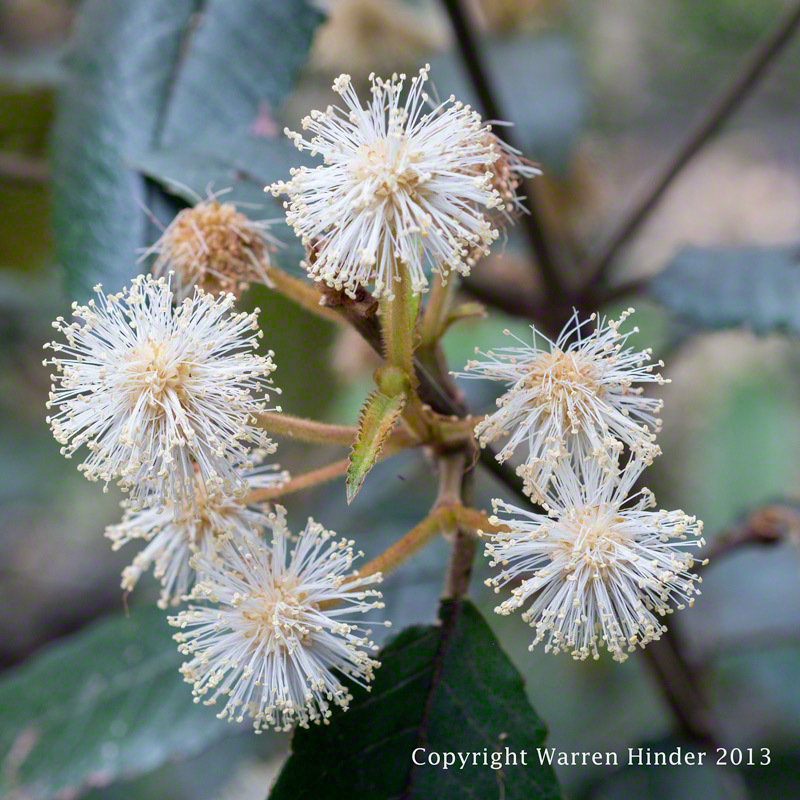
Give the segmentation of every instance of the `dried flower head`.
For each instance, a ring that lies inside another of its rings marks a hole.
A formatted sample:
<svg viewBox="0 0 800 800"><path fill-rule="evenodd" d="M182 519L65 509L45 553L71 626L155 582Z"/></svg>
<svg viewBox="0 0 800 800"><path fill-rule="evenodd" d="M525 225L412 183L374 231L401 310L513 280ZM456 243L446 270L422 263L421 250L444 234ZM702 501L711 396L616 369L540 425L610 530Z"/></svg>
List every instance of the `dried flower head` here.
<svg viewBox="0 0 800 800"><path fill-rule="evenodd" d="M108 483L114 479L130 494L130 508L171 504L176 510L193 504L198 487L203 493L242 496L248 487L239 469L253 467L250 444L274 452L274 446L257 423L256 415L267 407L258 394L273 391L269 375L275 370L271 352L264 358L254 352L261 334L257 321L258 310L250 314L233 312L233 295L214 297L199 289L175 308L169 281L140 275L122 292L108 296L97 286L98 299L81 306L73 304L74 322L67 324L61 316L53 324L68 341L45 344L55 352L49 363L56 367L48 407L58 411L47 419L67 458L85 444L89 453L79 468L90 480Z"/></svg>
<svg viewBox="0 0 800 800"><path fill-rule="evenodd" d="M701 579L691 571L695 561L687 549L703 546L702 523L680 511L648 511L656 502L647 488L629 496L645 464L633 460L626 469L610 471L590 459L577 468L569 460L558 464L547 500L547 515L521 509L497 500L493 504L504 516L490 518L493 524L505 526L508 531L491 535L485 551L493 566L501 565L502 573L486 582L495 589L522 580L495 612L506 615L528 604L522 618L537 630L531 648L546 639L545 652L569 652L575 659L599 658L599 647L605 647L617 661L625 661L629 652L659 638L666 629L659 618L693 604Z"/></svg>
<svg viewBox="0 0 800 800"><path fill-rule="evenodd" d="M273 194L288 193L287 219L310 252L306 267L313 278L350 293L373 282L376 295L392 293L393 281L406 269L414 292L427 288L426 264L446 275L452 269L467 275L473 262L473 251L484 252L497 236L484 212L503 204L492 184L491 166L500 156L496 144L488 139L479 114L451 97L438 105L431 104L423 88L428 78L429 66L413 77L404 103L400 99L406 76L394 76L389 82L371 75L372 99L365 109L361 104L347 74L336 79L333 86L347 108L329 107L325 112L313 111L301 124L315 135L308 141L299 133L285 131L299 149L324 156L323 167L293 169L291 181L272 185Z"/></svg>
<svg viewBox="0 0 800 800"><path fill-rule="evenodd" d="M297 541L287 530L284 509L278 506L267 522L273 531L270 545L264 539L224 543L215 561L198 556L192 560L204 578L195 586L194 598L207 598L211 605L192 606L169 621L182 630L175 635L181 653L190 658L181 669L186 681L193 684L193 694L210 706L225 699L219 718L240 721L247 715L253 718L256 732L267 726L288 731L295 723L303 727L329 719L332 704L346 710L352 697L339 675L348 676L361 685L369 684L379 663L367 654L376 649L354 616L382 606L380 591L364 588L380 582L379 573L361 579L352 573L353 541L340 540L311 519Z"/></svg>
<svg viewBox="0 0 800 800"><path fill-rule="evenodd" d="M596 320L596 315L580 323L576 313L554 342L532 327L533 340L530 345L507 331L520 345L485 352L486 361L470 360L460 377L486 378L506 383L509 388L497 401L498 410L487 416L474 430L482 446L508 435L508 440L497 456L501 462L512 456L521 444L527 445L527 455L519 471L525 480L527 491L537 499L543 498L554 467L559 460L570 454L577 459L595 458L606 463L626 444L639 459L649 462L660 452L654 434L661 428L657 415L663 404L662 400L643 396L643 388L634 384L667 382L654 368L664 363L647 364L652 350L637 351L625 346L628 338L637 328L623 334L618 329L633 310L629 308L617 321L600 319L587 336L583 329Z"/></svg>
<svg viewBox="0 0 800 800"><path fill-rule="evenodd" d="M210 195L207 199L179 212L156 243L146 251L145 255L156 254L152 272L157 276L165 275L170 271L174 271L173 286L178 301L190 295L196 286L213 295L230 292L239 297L253 282L271 285L268 273L270 254L275 248L276 240L268 235L266 222L253 221L239 211L233 203L221 203L216 195Z"/></svg>
<svg viewBox="0 0 800 800"><path fill-rule="evenodd" d="M160 608L178 604L194 585L196 573L189 563L192 555L199 552L207 560L214 559L221 543L227 540L242 541L254 534L267 523L267 514L259 507L249 507L241 500L223 495L207 496L198 491L194 506L175 510L169 507L150 508L138 511L127 509L121 523L107 527L105 534L111 541L115 551L133 540L143 540L145 545L135 557L132 564L123 570L121 586L124 591L132 591L143 573L153 566L154 576L161 581L162 589L158 603ZM249 489L279 487L289 478L288 473L273 465L243 471L242 478Z"/></svg>

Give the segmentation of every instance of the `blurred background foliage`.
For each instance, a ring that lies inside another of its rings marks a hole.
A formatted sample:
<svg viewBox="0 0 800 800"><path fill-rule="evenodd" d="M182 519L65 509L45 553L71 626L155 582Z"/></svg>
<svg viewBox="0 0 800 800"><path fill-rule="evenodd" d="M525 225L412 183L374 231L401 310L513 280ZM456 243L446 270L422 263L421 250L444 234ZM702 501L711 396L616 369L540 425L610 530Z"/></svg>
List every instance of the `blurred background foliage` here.
<svg viewBox="0 0 800 800"><path fill-rule="evenodd" d="M413 71L427 59L439 94L472 97L445 15L435 0L330 0L323 15L299 2L207 2L200 16L194 2L0 0L0 503L0 667L2 789L11 797L171 798L261 800L286 753L286 737L244 735L190 703L162 617L149 611L158 591L149 577L123 607L118 575L133 553L112 553L101 532L120 515L118 493L102 494L61 457L44 421L49 374L39 364L50 321L98 279L113 289L138 271L137 253L185 202L208 189L232 188L231 198L260 205L253 216L279 219L280 207L260 190L301 158L280 136L281 128L329 102L331 77L345 70L362 86L370 72ZM800 431L798 247L800 243L800 138L798 134L800 42L795 42L720 136L688 167L617 266L618 280L660 273L649 298L636 301L639 342L667 360L662 450L648 478L663 507L681 507L705 520L710 539L765 502L798 496ZM605 0L471 0L498 95L527 154L542 163L548 220L577 256L588 252L635 191L787 5L783 0ZM673 620L709 696L726 745L775 748L774 765L745 773L753 798L800 797L800 560L790 542L772 548L743 550L706 570L704 594L693 611ZM526 682L531 702L550 728L549 744L563 750L620 750L645 743L668 746L675 725L644 661L580 663L526 651L532 634L518 619L496 617L480 560L472 594ZM265 290L253 290L245 305L260 305L267 344L275 351L285 411L351 424L371 384L374 357L354 335L315 319ZM377 466L350 510L340 484L298 494L289 505L295 523L312 514L374 555L423 517L433 498L426 464L414 453ZM724 783L714 770L625 770L614 776L596 766L560 769L559 778L569 797L725 797ZM385 582L386 603L396 627L434 620L447 546L439 540ZM461 368L475 346L490 347L507 327L524 336L529 322L494 313L451 329L444 344L453 369ZM525 284L532 273L519 235L514 232L480 268L481 283ZM281 465L299 473L324 463L330 454L284 441L279 450ZM298 274L298 248L283 225L280 265ZM478 506L508 492L478 470ZM465 383L471 409L488 408L495 398L474 381Z"/></svg>

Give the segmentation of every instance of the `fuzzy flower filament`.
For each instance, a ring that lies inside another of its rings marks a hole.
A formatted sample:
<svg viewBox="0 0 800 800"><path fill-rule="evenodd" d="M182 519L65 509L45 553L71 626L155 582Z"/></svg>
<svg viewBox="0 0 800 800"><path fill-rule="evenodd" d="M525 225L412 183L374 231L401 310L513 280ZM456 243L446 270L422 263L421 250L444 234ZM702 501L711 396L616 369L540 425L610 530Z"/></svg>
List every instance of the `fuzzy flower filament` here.
<svg viewBox="0 0 800 800"><path fill-rule="evenodd" d="M589 460L576 467L568 460L558 464L547 500L547 515L523 509L496 500L493 524L505 526L508 530L491 535L485 551L492 566L500 566L500 574L486 582L497 590L513 583L512 595L494 610L503 616L524 607L522 618L537 630L530 649L544 640L546 652L569 652L575 659L599 658L599 649L604 646L617 661L625 661L628 653L660 638L665 628L662 617L693 604L701 579L691 571L695 561L689 550L703 546L702 523L681 511L649 510L656 504L652 493L645 489L631 495L632 488L645 466L641 461L632 461L625 470L603 468L596 460Z"/></svg>
<svg viewBox="0 0 800 800"><path fill-rule="evenodd" d="M99 300L81 306L73 304L74 322L68 323L60 316L53 325L68 341L47 344L55 353L51 360L43 362L56 368L48 406L56 411L47 419L67 458L84 446L89 452L79 468L88 479L108 483L115 479L130 496L131 509L170 504L177 510L193 504L198 486L205 494L243 495L247 487L240 468L252 468L251 445L273 452L275 447L257 424L256 414L267 409L265 399L273 389L270 377L275 368L271 352L263 358L254 351L262 334L257 325L257 313L235 313L232 295L212 296L198 289L175 309L169 281L140 275L122 293L107 295L97 286Z"/></svg>
<svg viewBox="0 0 800 800"><path fill-rule="evenodd" d="M467 275L476 256L486 252L498 234L486 216L487 210L504 206L493 180L492 165L503 154L475 111L452 98L433 106L424 90L429 66L412 78L405 100L401 99L406 76L395 76L389 81L370 75L372 100L363 107L347 74L336 79L333 86L345 105L313 112L301 122L312 138L286 130L297 147L323 157L324 164L314 169L293 169L291 181L270 186L273 194L288 194L286 219L306 246L310 257L305 265L312 277L351 294L373 282L375 294L393 294L392 285L406 269L414 293L427 289L426 264L445 275L453 270Z"/></svg>
<svg viewBox="0 0 800 800"><path fill-rule="evenodd" d="M169 621L181 630L175 636L180 652L189 658L181 670L186 681L192 684L196 703L202 699L208 705L224 704L217 717L240 721L250 715L257 732L266 727L284 730L327 721L334 705L346 710L352 697L339 676L347 676L361 685L368 685L379 663L369 654L376 649L357 617L382 605L380 592L368 587L380 582L380 573L361 578L353 575L353 541L339 539L311 519L296 541L287 530L284 509L277 506L268 523L272 530L271 542L261 539L225 543L213 561L197 556L193 562L204 577L194 590L195 599L207 599L208 605L194 605Z"/></svg>

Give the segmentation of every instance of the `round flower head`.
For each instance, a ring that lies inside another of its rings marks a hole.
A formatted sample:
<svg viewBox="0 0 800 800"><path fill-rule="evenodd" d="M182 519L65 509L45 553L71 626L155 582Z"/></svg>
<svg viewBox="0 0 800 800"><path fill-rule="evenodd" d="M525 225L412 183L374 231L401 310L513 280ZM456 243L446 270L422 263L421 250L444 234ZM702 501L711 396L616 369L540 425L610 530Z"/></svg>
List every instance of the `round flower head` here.
<svg viewBox="0 0 800 800"><path fill-rule="evenodd" d="M160 507L134 511L127 509L121 523L107 527L105 535L111 540L114 551L134 540L144 540L145 545L122 574L121 589L132 592L143 572L153 566L155 577L161 581L162 589L158 604L160 608L178 604L187 594L195 582L196 573L189 563L193 554L200 553L206 559L214 559L222 542L228 540L243 541L267 523L267 516L260 508L247 506L244 501L224 495L204 495L198 491L194 507L176 510ZM288 473L279 471L274 465L243 471L242 477L250 489L278 487L288 479Z"/></svg>
<svg viewBox="0 0 800 800"><path fill-rule="evenodd" d="M256 415L266 407L256 394L268 391L274 366L271 352L264 358L254 352L260 334L256 314L234 313L231 294L216 298L198 289L175 309L169 281L140 275L121 293L107 296L98 285L99 303L92 299L86 306L73 305L74 322L67 324L61 316L52 325L66 337L67 343L49 343L56 355L49 361L57 371L47 407L59 409L48 421L67 458L84 444L90 453L79 467L90 480L117 481L130 495L130 508L170 504L177 509L193 504L197 488L206 494L243 495L248 487L239 468L253 467L248 442L274 452L273 444L256 424Z"/></svg>
<svg viewBox="0 0 800 800"><path fill-rule="evenodd" d="M625 661L628 653L658 639L666 629L659 618L693 603L701 579L690 571L695 561L687 549L703 546L702 523L680 511L651 511L656 501L647 489L628 496L645 464L634 460L623 470L605 470L597 461L588 460L578 469L568 460L558 464L546 503L547 515L521 509L496 500L493 523L507 530L492 535L485 551L493 566L501 565L502 573L486 582L497 590L507 584L521 582L495 611L503 616L527 605L522 618L537 630L531 648L545 639L545 652L570 652L575 659L599 658L598 648L605 647L617 661Z"/></svg>
<svg viewBox="0 0 800 800"><path fill-rule="evenodd" d="M267 270L270 263L270 251L274 250L275 240L267 235L267 223L252 221L240 212L233 203L221 203L214 194L193 207L182 210L169 225L155 244L144 255L156 254L152 272L157 276L165 275L170 271L174 271L173 286L179 300L191 294L195 285L214 295L230 292L238 296L254 282L271 285Z"/></svg>
<svg viewBox="0 0 800 800"><path fill-rule="evenodd" d="M194 589L194 598L207 598L211 606L192 606L169 621L181 630L175 637L181 653L190 658L181 669L186 681L192 684L196 702L203 698L209 706L225 700L219 718L240 721L247 715L253 718L256 732L267 726L288 731L295 723L303 727L329 719L332 704L347 710L351 696L341 679L342 674L365 686L379 665L367 652L377 650L355 616L383 606L378 590L363 588L381 581L380 573L359 579L352 571L353 541L335 540L335 535L311 519L297 541L286 528L285 510L278 505L267 521L273 532L270 545L263 539L224 543L213 561L199 555L192 560L204 579Z"/></svg>
<svg viewBox="0 0 800 800"><path fill-rule="evenodd" d="M497 234L483 212L503 204L492 184L491 166L501 156L477 113L453 98L434 106L423 89L428 77L428 66L413 77L405 101L400 100L406 76L394 76L389 82L371 75L372 100L363 108L347 75L341 75L332 85L347 108L329 107L325 112L315 111L301 123L314 134L310 140L286 130L299 149L321 154L325 164L314 169L293 169L291 181L272 185L273 194L288 193L287 220L309 250L307 269L312 277L349 293L372 282L377 295L391 292L400 270L407 270L413 292L426 290L425 263L446 275L452 269L467 275L476 253L485 252Z"/></svg>
<svg viewBox="0 0 800 800"><path fill-rule="evenodd" d="M655 442L655 433L661 428L657 415L663 404L661 400L643 396L642 383L666 383L665 379L653 370L664 363L647 364L652 350L637 351L624 345L636 328L622 335L619 326L633 310L629 308L617 321L601 319L587 336L583 328L597 319L595 315L580 323L576 313L554 343L532 327L533 341L529 344L514 336L520 345L484 352L485 360L470 360L460 377L486 378L504 382L509 388L497 401L498 410L489 415L476 426L475 433L482 446L508 435L508 440L498 454L498 461L506 461L523 443L528 448L524 463L518 470L525 480L526 490L537 500L543 498L555 464L570 453L578 460L592 457L606 463L626 444L639 459L649 463L660 451Z"/></svg>

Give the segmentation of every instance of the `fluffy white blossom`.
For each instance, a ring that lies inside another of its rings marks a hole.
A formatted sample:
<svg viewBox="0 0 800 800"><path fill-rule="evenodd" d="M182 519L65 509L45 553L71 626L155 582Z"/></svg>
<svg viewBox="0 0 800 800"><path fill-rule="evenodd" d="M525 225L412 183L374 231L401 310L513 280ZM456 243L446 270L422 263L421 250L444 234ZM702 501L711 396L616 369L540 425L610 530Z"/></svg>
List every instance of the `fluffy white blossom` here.
<svg viewBox="0 0 800 800"><path fill-rule="evenodd" d="M253 221L239 211L234 203L224 203L219 200L220 193L216 193L179 212L156 243L145 252L145 256L154 254L153 274L158 277L173 272L172 286L179 301L192 294L195 285L212 294L230 292L238 296L254 282L271 285L268 270L271 252L277 243L267 232L268 224L262 221Z"/></svg>
<svg viewBox="0 0 800 800"><path fill-rule="evenodd" d="M655 442L655 434L661 427L657 415L663 404L662 400L644 396L642 384L667 382L654 369L664 363L649 364L651 349L637 351L625 344L637 327L624 334L619 331L620 324L633 312L630 308L617 320L596 319L595 315L580 323L576 313L554 342L532 327L532 343L527 343L505 330L519 345L483 352L484 360L470 360L460 377L485 378L505 383L509 389L497 400L498 409L476 425L475 433L482 446L508 436L497 457L502 463L523 446L525 450L524 464L518 470L525 480L527 490L535 499L542 499L554 467L564 457L571 454L578 461L593 457L607 464L626 444L635 456L649 463L660 451Z"/></svg>
<svg viewBox="0 0 800 800"><path fill-rule="evenodd" d="M274 446L257 423L256 415L267 407L259 395L271 392L272 352L263 358L254 352L261 334L256 313L234 313L231 294L216 298L198 289L175 309L169 281L140 275L122 293L107 295L97 286L99 299L82 306L73 303L73 322L67 323L61 316L53 324L68 341L47 344L55 353L49 363L56 368L48 407L58 410L47 419L67 458L84 445L89 452L79 468L90 480L117 481L130 495L131 508L170 504L177 509L193 504L197 488L207 494L243 495L247 487L239 469L253 467L250 445L274 451Z"/></svg>
<svg viewBox="0 0 800 800"><path fill-rule="evenodd" d="M655 506L654 496L646 489L630 494L645 464L634 460L624 469L607 470L591 458L577 466L567 459L557 466L546 502L547 515L515 507L496 499L492 523L508 530L490 535L486 550L493 566L501 566L500 574L486 582L497 590L511 583L511 597L494 610L503 616L526 606L522 618L537 630L531 648L545 640L545 652L570 652L575 659L599 658L599 648L605 647L618 662L626 659L629 652L659 638L665 629L661 617L693 604L701 578L691 572L695 560L689 550L703 546L702 523L682 511L648 510Z"/></svg>
<svg viewBox="0 0 800 800"><path fill-rule="evenodd" d="M314 169L293 169L291 181L272 185L273 194L288 193L287 220L307 247L309 256L306 266L311 276L350 293L373 282L376 295L390 294L401 269L408 271L414 292L426 290L425 263L447 275L452 269L467 275L476 256L484 253L497 234L486 216L487 209L504 207L500 195L493 185L492 164L504 154L475 111L452 98L433 105L423 88L428 78L428 66L412 78L404 102L401 98L406 76L395 76L389 81L370 75L372 100L363 107L347 74L336 79L332 88L342 97L345 108L331 106L302 120L302 127L313 134L310 139L286 129L298 148L323 156L324 164Z"/></svg>
<svg viewBox="0 0 800 800"><path fill-rule="evenodd" d="M208 496L198 492L194 506L182 509L157 507L134 511L127 509L121 523L107 527L105 534L115 551L133 540L144 540L144 545L134 558L132 564L123 570L121 588L126 591L132 591L142 574L152 566L155 577L161 581L162 589L158 605L162 608L179 603L194 585L196 573L189 563L193 554L200 553L207 560L214 559L221 543L227 540L242 541L257 533L268 521L267 513L259 507L246 505L244 501L225 495L216 494ZM243 471L242 478L250 489L278 487L288 480L288 474L272 465Z"/></svg>
<svg viewBox="0 0 800 800"><path fill-rule="evenodd" d="M181 669L186 681L192 684L196 702L203 698L208 705L224 702L219 718L241 721L246 715L253 718L256 731L266 727L288 730L296 723L303 727L329 719L332 705L346 709L352 697L341 679L344 674L363 686L370 682L379 663L368 654L376 649L357 617L373 608L382 608L380 591L364 588L380 582L380 574L359 578L353 571L353 542L337 538L311 519L297 540L292 537L286 526L284 509L278 506L268 519L272 532L271 544L263 539L223 543L215 561L198 556L192 561L204 577L193 590L196 598L207 598L209 605L192 606L169 621L181 631L175 635L181 653L190 658Z"/></svg>

